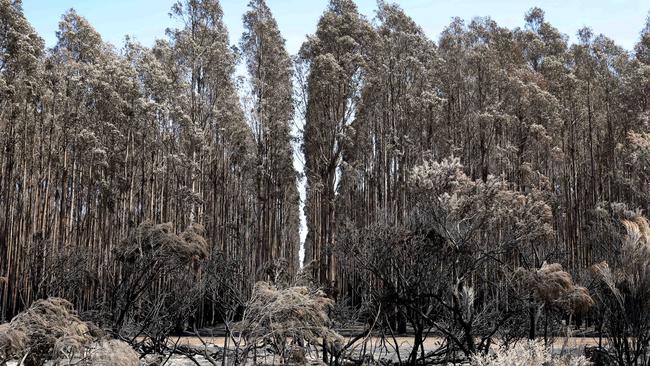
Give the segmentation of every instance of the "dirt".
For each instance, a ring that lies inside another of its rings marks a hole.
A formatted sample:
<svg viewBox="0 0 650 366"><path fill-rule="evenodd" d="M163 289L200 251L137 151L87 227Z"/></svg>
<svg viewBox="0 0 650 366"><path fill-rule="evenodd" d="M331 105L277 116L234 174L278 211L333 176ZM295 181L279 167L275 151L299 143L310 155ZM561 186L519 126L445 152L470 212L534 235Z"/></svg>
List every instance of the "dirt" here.
<svg viewBox="0 0 650 366"><path fill-rule="evenodd" d="M208 345L224 348L225 341L225 337L221 336L212 337L208 336L201 337L189 336L184 336L170 339L173 343L177 341L179 345L183 345L199 347L203 346L201 339ZM598 344L598 338L590 337L572 337L567 340L561 336L554 339L553 347L562 347L566 340L567 347L576 347L593 346ZM424 343L425 349L434 349L441 344L444 339L440 337L428 337ZM413 341L412 337L399 336L395 338L401 348L411 347ZM380 337L370 337L368 340L369 344L376 345L382 342ZM387 338L385 343L390 343L389 347L394 347L395 343L392 338ZM229 341L229 348L232 349L232 341ZM607 340L603 339L603 345L607 345ZM353 337L345 337L346 340L350 340ZM361 342L360 339L357 344Z"/></svg>
<svg viewBox="0 0 650 366"><path fill-rule="evenodd" d="M398 357L395 351L395 340L399 347L401 357L406 358L412 347L413 337L399 337L383 340L379 337L370 337L366 339L366 351L373 354L375 359L392 359L397 361ZM225 337L221 336L212 337L206 336L200 338L195 336L181 336L183 337L171 338L170 341L179 345L190 346L199 348L204 347L204 343L210 348L224 348L225 341ZM552 348L555 352L559 352L563 349L572 350L580 352L586 346L593 346L598 345L598 339L590 337L573 337L569 338L555 338ZM432 351L438 348L444 340L440 337L428 337L424 343L424 348L425 352ZM172 366L185 366L196 365L194 362L182 356L173 356L167 365ZM363 341L359 340L351 349L361 352L363 345ZM316 349L311 349L310 359L316 359L320 358ZM207 361L199 356L195 357L201 365L212 365ZM17 362L9 362L7 366L18 366ZM228 349L233 349L233 344L230 339ZM604 346L607 344L606 338L602 340ZM272 364L273 360L269 357L268 362ZM346 337L347 341L352 337Z"/></svg>
<svg viewBox="0 0 650 366"><path fill-rule="evenodd" d="M396 361L398 360L395 344L397 343L401 359L407 357L412 348L413 341L413 337L399 337L382 340L380 337L369 337L366 341L366 352L373 354L375 359L390 359ZM569 350L574 353L582 354L582 351L585 346L593 346L598 345L598 338L586 337L572 337L568 338L558 337L553 341L552 350L559 353L563 350ZM198 347L203 347L203 341L209 346L224 348L225 337L218 337L181 337L172 340L180 345ZM440 337L428 337L423 344L425 353L436 350L445 340ZM192 365L192 361L176 358L174 365ZM363 341L359 340L351 348L352 351L362 351ZM311 359L320 359L317 349L311 349ZM228 349L233 349L233 344L230 340ZM602 339L602 345L606 345L608 340ZM346 337L347 341L353 337ZM210 364L206 362L201 364Z"/></svg>

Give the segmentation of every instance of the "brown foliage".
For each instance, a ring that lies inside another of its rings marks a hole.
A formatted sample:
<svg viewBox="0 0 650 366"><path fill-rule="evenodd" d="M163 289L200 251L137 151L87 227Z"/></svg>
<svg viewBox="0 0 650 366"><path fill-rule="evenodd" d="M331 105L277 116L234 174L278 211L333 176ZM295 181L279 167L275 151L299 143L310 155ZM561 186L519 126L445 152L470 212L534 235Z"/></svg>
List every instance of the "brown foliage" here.
<svg viewBox="0 0 650 366"><path fill-rule="evenodd" d="M209 253L208 243L204 237L203 225L193 224L179 235L174 232L174 226L170 223L154 224L150 221L145 221L136 228L115 250L116 257L122 262L121 277L114 290L109 309L112 314L112 323L117 331L134 337L144 330L151 337L162 337L175 327L183 323L197 303L201 300L202 286L198 270L205 263Z"/></svg>
<svg viewBox="0 0 650 366"><path fill-rule="evenodd" d="M589 309L594 303L587 289L574 283L573 279L570 273L564 271L561 265L557 263L548 264L545 261L540 268L536 270L526 270L520 267L516 272L516 276L525 284L526 288L533 291L537 299L547 306L562 308L574 312L583 312Z"/></svg>
<svg viewBox="0 0 650 366"><path fill-rule="evenodd" d="M320 290L312 290L306 287L291 287L283 289L277 287L266 282L259 282L255 284L252 296L248 303L243 319L237 326L247 341L248 346L268 345L274 348L275 352L283 357L289 357L289 349L287 348L289 340L296 342L306 341L311 344L319 344L324 341L331 344L339 344L342 340L341 336L330 328L329 310L333 305L333 301Z"/></svg>
<svg viewBox="0 0 650 366"><path fill-rule="evenodd" d="M650 318L646 309L650 303L650 236L650 231L647 219L638 213L630 213L620 220L623 232L619 239L620 246L619 255L610 259L611 263L604 261L591 266L591 272L595 280L595 291L602 314L605 314L603 321L603 326L606 330L611 346L608 350L612 356L620 360L644 357L647 353L647 346L650 341Z"/></svg>
<svg viewBox="0 0 650 366"><path fill-rule="evenodd" d="M200 259L205 259L208 254L208 246L206 241L202 236L204 232L203 226L199 224L194 224L185 231L180 236L174 233L174 229L172 223L154 224L150 221L146 221L139 225L132 234L117 247L116 252L119 259L128 262L133 262L145 255L151 253L157 253L159 260L178 259L184 262L191 262Z"/></svg>
<svg viewBox="0 0 650 366"><path fill-rule="evenodd" d="M82 352L84 348L100 335L101 331L93 324L82 321L77 315L71 303L61 298L51 298L36 301L29 309L13 318L11 322L0 327L0 361L7 360L14 357L21 357L29 352L26 364L31 365L41 365L47 360L63 356Z"/></svg>
<svg viewBox="0 0 650 366"><path fill-rule="evenodd" d="M119 340L102 338L103 332L92 323L83 321L78 316L70 302L60 298L49 298L44 300L38 300L26 311L19 314L9 323L0 325L0 364L11 359L21 358L25 357L25 365L42 365L49 361L73 360L79 365L106 366L139 366L139 355L133 350L129 344Z"/></svg>
<svg viewBox="0 0 650 366"><path fill-rule="evenodd" d="M647 219L638 213L621 221L626 234L622 237L620 265L613 268L605 261L596 264L591 267L591 271L596 280L605 285L606 287L615 298L621 308L624 308L624 292L635 293L644 293L650 290L650 273L647 269L650 264L650 226ZM643 301L650 304L650 297Z"/></svg>

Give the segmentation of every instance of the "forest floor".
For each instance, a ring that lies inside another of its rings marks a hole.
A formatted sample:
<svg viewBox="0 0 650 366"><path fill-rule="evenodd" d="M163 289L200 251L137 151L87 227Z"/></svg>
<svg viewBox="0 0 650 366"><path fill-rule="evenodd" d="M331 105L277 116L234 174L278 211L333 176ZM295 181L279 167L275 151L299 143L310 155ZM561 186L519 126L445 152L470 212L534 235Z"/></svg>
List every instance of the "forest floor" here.
<svg viewBox="0 0 650 366"><path fill-rule="evenodd" d="M214 337L204 336L200 338L195 336L183 336L175 338L171 338L172 342L178 340L178 344L195 347L203 347L202 340L210 346L223 348L225 344L225 337L221 336ZM598 338L590 337L570 337L568 340L563 337L556 337L553 342L553 348L560 348L566 343L566 348L572 348L588 346L593 346L598 344ZM429 336L424 343L425 350L430 349L434 349L440 345L444 338L433 336ZM400 348L410 348L413 341L413 337L407 336L395 336ZM380 337L370 337L368 348L373 348L380 347L382 342ZM388 337L385 342L387 347L394 350L394 340ZM607 345L607 340L603 339L603 345ZM232 348L232 343L229 341L230 348ZM346 341L352 337L345 337Z"/></svg>
<svg viewBox="0 0 650 366"><path fill-rule="evenodd" d="M412 348L413 337L407 336L399 336L394 339L383 339L380 337L368 337L366 345L366 349L368 353L373 355L373 359L378 360L390 360L396 363L399 358L396 351L395 342L398 344L400 357L405 360ZM552 347L553 351L558 353L563 352L569 352L578 355L582 353L585 346L594 346L598 345L598 338L588 337L558 337L554 339ZM199 348L204 348L204 343L210 348L219 349L223 349L225 344L225 337L221 336L213 337L204 337L186 336L173 339L173 341L181 345ZM426 339L423 346L425 353L436 350L445 339L433 336ZM175 366L196 365L191 360L181 357L173 357L171 361L170 365ZM258 357L258 361L262 364L274 364L273 359L270 357ZM309 358L313 360L320 359L320 354L313 350ZM197 357L197 360L203 365L210 365L210 363ZM357 341L356 352L360 351L362 341ZM232 349L232 342L229 340L229 349ZM603 338L603 346L607 343ZM346 341L352 338L346 337Z"/></svg>
<svg viewBox="0 0 650 366"><path fill-rule="evenodd" d="M374 360L379 360L396 362L400 359L407 358L413 343L413 337L407 336L400 336L384 339L372 336L368 338L366 344L366 354L372 354ZM226 340L224 336L182 336L169 339L175 344L203 350L206 346L209 353L217 351L223 352ZM598 345L598 339L591 337L557 337L554 341L552 347L553 351L559 353L563 351L573 353L577 355L582 353L585 346L593 346ZM176 355L171 357L166 366L185 366L196 365L195 362L184 356ZM444 340L440 337L432 336L426 339L423 346L425 353L436 350ZM276 364L278 360L269 355L265 357L261 355L257 357L258 364ZM317 360L322 356L313 348L311 354L307 355L308 359ZM201 366L212 364L200 356L196 356L195 359ZM355 352L360 352L363 342L359 341L352 347ZM7 366L18 366L17 362L9 362ZM229 339L228 346L229 351L233 349L232 343ZM399 357L395 346L396 342L399 349ZM346 341L353 337L345 337ZM602 344L607 344L605 339Z"/></svg>

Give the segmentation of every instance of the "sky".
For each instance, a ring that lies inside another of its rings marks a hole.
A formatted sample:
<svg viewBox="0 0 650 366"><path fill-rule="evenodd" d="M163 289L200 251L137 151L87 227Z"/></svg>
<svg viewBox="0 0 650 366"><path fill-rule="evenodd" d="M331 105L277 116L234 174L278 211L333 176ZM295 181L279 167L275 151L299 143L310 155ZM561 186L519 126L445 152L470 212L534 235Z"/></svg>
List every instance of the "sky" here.
<svg viewBox="0 0 650 366"><path fill-rule="evenodd" d="M630 51L638 39L650 7L650 0L421 0L396 0L399 5L422 27L430 38L437 40L440 33L453 17L458 16L467 20L477 16L490 16L501 25L511 27L522 26L524 13L533 6L538 6L545 10L547 21L574 39L576 31L587 24L596 34L603 33ZM56 40L55 33L60 16L68 9L73 8L96 28L105 40L117 46L121 45L124 36L128 34L146 45L152 45L155 39L163 37L166 28L173 25L168 14L173 0L23 0L24 11L28 19L45 41L47 46L53 46ZM306 34L314 33L318 19L327 4L327 0L266 0L275 16L290 53L296 53ZM237 43L242 33L241 17L246 10L248 0L221 0L224 11L224 20L229 30L232 43ZM373 18L376 8L376 0L357 0L359 10L369 18Z"/></svg>
<svg viewBox="0 0 650 366"><path fill-rule="evenodd" d="M547 21L574 40L577 30L585 26L590 26L595 34L604 34L626 49L632 50L644 25L650 6L650 0L425 0L395 0L423 29L431 39L437 40L439 35L455 16L468 21L477 16L489 16L502 26L513 28L523 26L525 13L535 5L545 10ZM61 16L66 10L73 8L90 22L106 41L120 48L126 34L148 46L153 45L155 39L165 37L165 29L175 26L169 15L170 9L175 0L23 0L23 6L26 17L45 41L48 47L54 46L56 39L55 33ZM314 33L320 16L327 5L328 0L266 0L286 41L288 53L296 54L306 35ZM243 31L242 16L246 11L248 0L220 0L224 13L224 21L229 30L231 43L237 44ZM356 0L360 12L370 19L374 18L377 0ZM294 164L297 170L302 171L302 160L297 152ZM301 237L304 243L307 228L302 216ZM299 189L303 200L305 193L305 182L301 182ZM300 259L301 265L304 252L301 244Z"/></svg>

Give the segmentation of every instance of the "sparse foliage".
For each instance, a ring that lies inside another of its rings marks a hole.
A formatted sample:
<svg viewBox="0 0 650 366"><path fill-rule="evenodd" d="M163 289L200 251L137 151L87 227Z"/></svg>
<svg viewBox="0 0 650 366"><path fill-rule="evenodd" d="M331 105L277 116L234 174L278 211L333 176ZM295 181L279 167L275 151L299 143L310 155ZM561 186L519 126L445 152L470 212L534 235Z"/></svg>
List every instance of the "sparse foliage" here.
<svg viewBox="0 0 650 366"><path fill-rule="evenodd" d="M278 356L284 363L289 362L298 349L302 349L303 354L309 351L310 346L316 346L325 342L333 347L340 346L343 338L330 328L329 312L334 303L320 290L315 291L305 287L294 287L280 288L266 282L258 282L255 286L242 320L237 326L245 340L244 359L253 350L270 346L274 354Z"/></svg>

